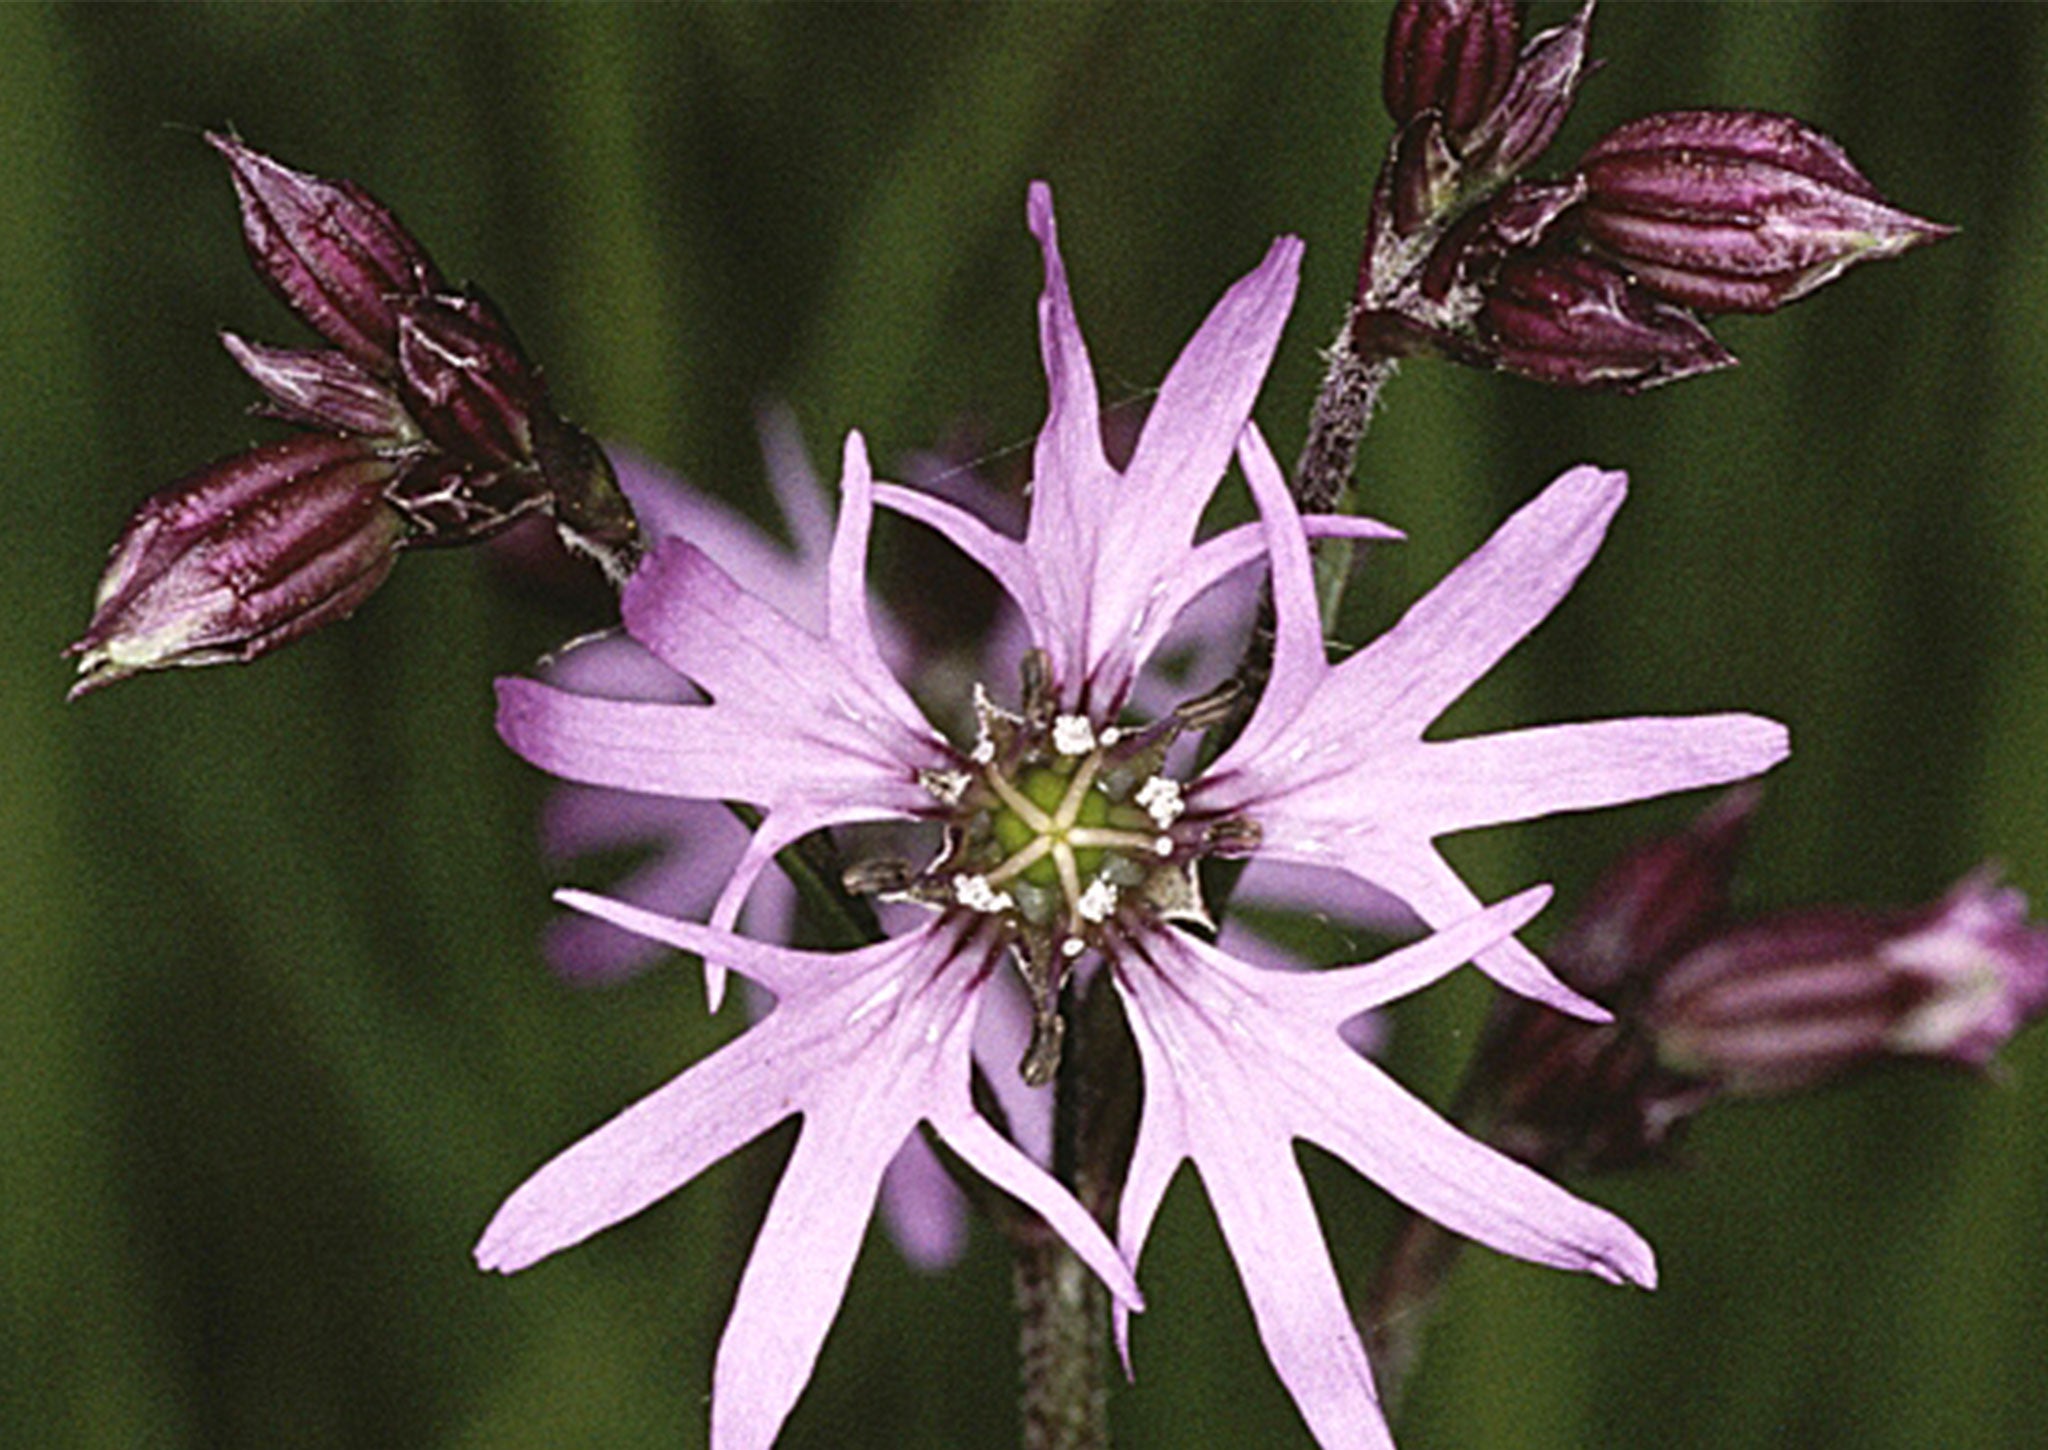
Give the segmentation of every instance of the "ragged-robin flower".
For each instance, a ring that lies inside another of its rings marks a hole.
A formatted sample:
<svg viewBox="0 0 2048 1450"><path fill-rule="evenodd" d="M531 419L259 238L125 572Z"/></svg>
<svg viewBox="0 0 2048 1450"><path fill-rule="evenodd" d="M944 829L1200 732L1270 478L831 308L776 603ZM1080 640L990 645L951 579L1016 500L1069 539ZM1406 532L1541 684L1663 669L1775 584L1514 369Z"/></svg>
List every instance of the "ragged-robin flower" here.
<svg viewBox="0 0 2048 1450"><path fill-rule="evenodd" d="M1419 1210L1512 1254L1643 1284L1654 1276L1648 1247L1621 1221L1465 1137L1341 1043L1338 1024L1472 959L1512 987L1586 1015L1603 1016L1508 936L1540 903L1532 894L1475 922L1479 902L1435 852L1438 834L1744 778L1784 756L1784 730L1752 716L1617 720L1426 743L1422 731L1560 601L1596 549L1624 490L1620 474L1572 470L1377 641L1337 667L1324 658L1306 549L1310 533L1384 536L1365 520L1299 517L1249 413L1294 298L1301 244L1285 238L1217 304L1168 374L1127 467L1113 468L1102 451L1097 392L1057 245L1049 190L1038 185L1027 208L1047 272L1038 315L1051 401L1034 456L1031 518L1020 540L918 491L874 484L860 435L848 438L823 631L801 629L685 540L659 543L622 594L626 628L657 657L709 694L705 705L596 699L517 679L501 683L500 732L523 756L566 778L661 794L748 802L762 819L705 929L577 894L575 904L702 953L711 978L735 968L765 982L784 1004L755 1030L572 1148L507 1201L479 1248L487 1266L518 1269L641 1209L783 1115L808 1119L721 1349L712 1434L718 1447L765 1443L795 1395L838 1297L888 1149L921 1117L949 1134L967 1092L956 1030L1004 952L1017 966L1037 1009L1021 1075L1042 1083L1061 1053L1061 985L1078 966L1099 961L1124 1002L1145 1068L1144 1109L1119 1229L1125 1256L1137 1260L1167 1178L1189 1158L1207 1182L1274 1364L1325 1446L1387 1445L1368 1370L1291 1151L1296 1137L1321 1142ZM864 565L876 501L939 528L992 574L1019 607L1031 638L1010 708L978 691L976 738L957 745L932 728L882 661L870 624ZM1445 932L1408 952L1340 974L1260 972L1181 929L1203 919L1196 867L1209 857L1251 855L1351 873L1396 895ZM921 925L866 951L801 960L724 932L776 851L821 827L880 818L938 822L946 842L929 864L869 862L855 877L930 908ZM1207 774L1187 781L1164 766L1173 738L1218 717L1218 701L1200 697L1149 723L1126 716L1136 674L1178 614L1206 589L1258 556L1271 556L1280 629L1272 680L1243 734ZM1198 541L1198 522L1235 453L1265 519Z"/></svg>

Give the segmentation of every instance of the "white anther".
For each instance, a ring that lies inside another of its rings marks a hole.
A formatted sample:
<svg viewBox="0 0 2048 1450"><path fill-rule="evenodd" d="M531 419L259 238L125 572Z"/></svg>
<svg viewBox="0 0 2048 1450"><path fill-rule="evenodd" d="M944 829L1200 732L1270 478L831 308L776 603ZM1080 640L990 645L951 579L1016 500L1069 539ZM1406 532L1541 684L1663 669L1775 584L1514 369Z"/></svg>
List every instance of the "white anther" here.
<svg viewBox="0 0 2048 1450"><path fill-rule="evenodd" d="M1182 815L1186 808L1180 783L1164 775L1156 775L1149 778L1138 790L1134 798L1136 804L1147 812L1156 825L1163 830L1169 827Z"/></svg>
<svg viewBox="0 0 2048 1450"><path fill-rule="evenodd" d="M995 756L996 750L993 740L983 734L969 754L975 764L986 765L992 762Z"/></svg>
<svg viewBox="0 0 2048 1450"><path fill-rule="evenodd" d="M971 781L971 777L960 771L949 769L924 769L918 773L919 784L942 804L949 806L958 805Z"/></svg>
<svg viewBox="0 0 2048 1450"><path fill-rule="evenodd" d="M1175 848L1173 840L1168 836L1162 835L1154 839L1153 846L1154 853L1163 859L1171 857Z"/></svg>
<svg viewBox="0 0 2048 1450"><path fill-rule="evenodd" d="M1104 880L1098 878L1090 882L1075 904L1076 913L1086 921L1099 923L1107 919L1115 909L1119 893L1115 886Z"/></svg>
<svg viewBox="0 0 2048 1450"><path fill-rule="evenodd" d="M1053 723L1052 739L1056 751L1063 756L1085 756L1096 747L1096 738L1091 722L1083 715L1065 714L1057 717Z"/></svg>
<svg viewBox="0 0 2048 1450"><path fill-rule="evenodd" d="M1014 906L1014 900L1008 892L995 889L984 875L974 874L955 877L953 882L955 899L961 905L975 911L991 914L1007 911Z"/></svg>
<svg viewBox="0 0 2048 1450"><path fill-rule="evenodd" d="M1081 937L1068 937L1061 942L1060 949L1062 955L1068 958L1078 957L1085 948L1085 943Z"/></svg>
<svg viewBox="0 0 2048 1450"><path fill-rule="evenodd" d="M1100 732L1099 743L1104 747L1113 746L1123 738L1125 732L1120 727L1110 726Z"/></svg>

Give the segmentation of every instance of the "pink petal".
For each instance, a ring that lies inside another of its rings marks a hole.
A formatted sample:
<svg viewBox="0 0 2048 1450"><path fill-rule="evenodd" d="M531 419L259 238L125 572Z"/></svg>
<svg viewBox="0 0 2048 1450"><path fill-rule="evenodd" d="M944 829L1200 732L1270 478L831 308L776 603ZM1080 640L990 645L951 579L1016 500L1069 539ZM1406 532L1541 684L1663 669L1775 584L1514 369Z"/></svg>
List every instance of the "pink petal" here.
<svg viewBox="0 0 2048 1450"><path fill-rule="evenodd" d="M885 1163L902 1140L902 1125L893 1118L849 1113L807 1120L756 1239L717 1353L711 1411L711 1444L714 1450L769 1450L813 1370L823 1339L838 1311L875 1202Z"/></svg>
<svg viewBox="0 0 2048 1450"><path fill-rule="evenodd" d="M1784 726L1752 715L1727 714L1689 717L1620 719L1520 730L1421 745L1411 751L1381 756L1343 782L1324 785L1334 799L1375 796L1385 809L1423 827L1433 837L1454 831L1624 803L1746 778L1779 764L1790 751Z"/></svg>
<svg viewBox="0 0 2048 1450"><path fill-rule="evenodd" d="M1626 494L1626 474L1584 466L1569 470L1509 520L1377 640L1337 668L1330 708L1344 718L1373 721L1375 734L1417 735L1547 616L1569 591L1602 543L1608 525Z"/></svg>
<svg viewBox="0 0 2048 1450"><path fill-rule="evenodd" d="M1316 1214L1292 1155L1285 1142L1205 1147L1197 1164L1251 1306L1268 1357L1323 1450L1393 1450L1393 1441L1380 1409L1365 1351L1346 1304Z"/></svg>

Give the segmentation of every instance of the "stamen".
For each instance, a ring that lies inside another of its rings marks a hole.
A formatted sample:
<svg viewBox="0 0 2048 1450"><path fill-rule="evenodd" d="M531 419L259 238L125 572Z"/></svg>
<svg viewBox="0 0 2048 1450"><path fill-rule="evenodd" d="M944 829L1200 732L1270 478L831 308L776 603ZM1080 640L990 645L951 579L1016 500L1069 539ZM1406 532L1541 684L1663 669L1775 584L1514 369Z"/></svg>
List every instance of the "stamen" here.
<svg viewBox="0 0 2048 1450"><path fill-rule="evenodd" d="M980 875L963 875L954 878L954 894L959 904L969 909L988 914L995 914L1009 909L1015 904L1010 894L993 887L988 878Z"/></svg>
<svg viewBox="0 0 2048 1450"><path fill-rule="evenodd" d="M1064 714L1057 717L1053 723L1052 738L1055 749L1062 756L1081 756L1096 749L1096 737L1092 724L1084 715Z"/></svg>
<svg viewBox="0 0 2048 1450"><path fill-rule="evenodd" d="M1116 887L1098 877L1089 884L1076 903L1077 914L1086 921L1099 923L1107 919L1115 909L1119 893Z"/></svg>
<svg viewBox="0 0 2048 1450"><path fill-rule="evenodd" d="M1141 786L1134 797L1135 803L1147 813L1162 831L1170 827L1186 809L1180 782L1162 775L1154 775Z"/></svg>

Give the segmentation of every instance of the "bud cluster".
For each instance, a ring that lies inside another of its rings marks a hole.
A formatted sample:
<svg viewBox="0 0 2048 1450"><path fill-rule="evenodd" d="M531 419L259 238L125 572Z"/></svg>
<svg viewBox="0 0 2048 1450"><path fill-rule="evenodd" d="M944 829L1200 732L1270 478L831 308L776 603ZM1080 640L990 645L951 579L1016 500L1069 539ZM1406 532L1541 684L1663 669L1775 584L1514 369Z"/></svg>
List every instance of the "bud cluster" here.
<svg viewBox="0 0 2048 1450"><path fill-rule="evenodd" d="M527 514L549 512L563 537L622 581L638 547L634 518L599 445L554 410L545 382L496 308L479 293L452 288L421 246L390 212L359 186L295 171L224 133L206 138L232 169L248 256L273 293L330 345L312 350L272 348L223 332L229 355L267 395L258 412L303 431L213 463L144 502L113 547L86 634L67 651L81 662L74 696L145 670L251 659L354 610L388 574L399 548L469 543L491 536Z"/></svg>
<svg viewBox="0 0 2048 1450"><path fill-rule="evenodd" d="M1560 1169L1625 1167L1661 1157L1696 1112L1725 1096L1775 1096L1817 1087L1886 1060L1921 1059L1981 1070L2022 1027L2048 1013L2048 929L2029 922L2025 897L1981 869L1926 907L1890 913L1834 905L1731 920L1727 891L1758 796L1744 791L1725 800L1683 833L1648 843L1616 862L1550 954L1561 977L1614 1005L1616 1022L1590 1026L1522 1000L1502 1001L1490 1025L1478 1105L1496 1142L1529 1161Z"/></svg>
<svg viewBox="0 0 2048 1450"><path fill-rule="evenodd" d="M1549 183L1518 180L1555 138L1587 73L1591 0L1567 23L1520 43L1521 6L1513 0L1399 0L1387 39L1383 95L1398 129L1376 187L1347 344L1362 356L1390 358L1425 352L1562 386L1633 391L1730 365L1736 360L1706 330L1703 314L1772 311L1828 283L1856 262L1893 255L1951 232L1888 204L1833 141L1793 118L1754 111L1679 111L1648 116L1620 127L1591 147L1568 176Z"/></svg>

